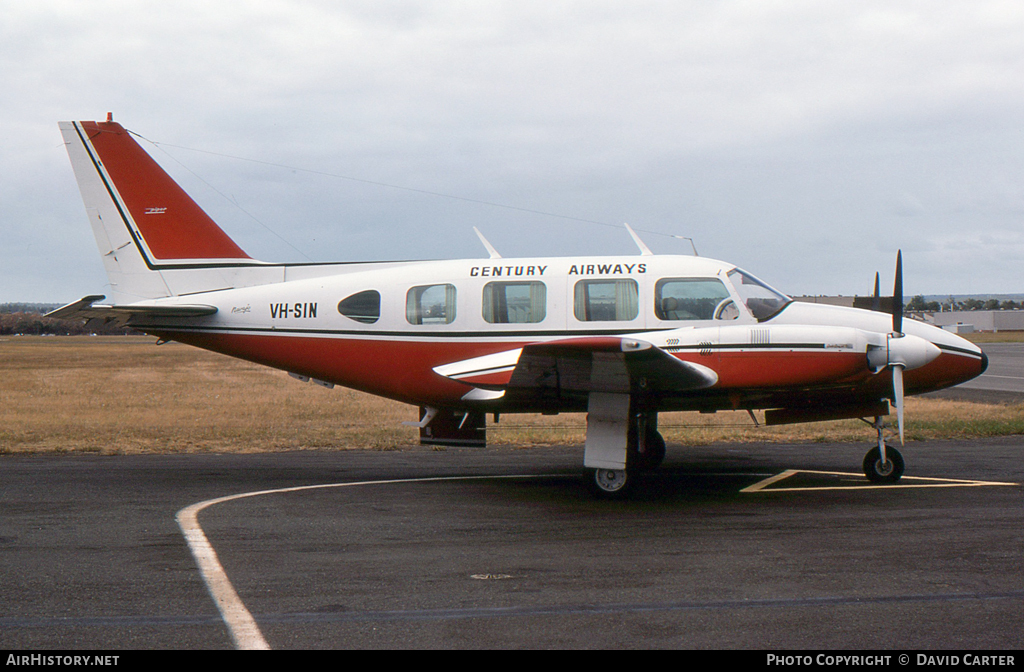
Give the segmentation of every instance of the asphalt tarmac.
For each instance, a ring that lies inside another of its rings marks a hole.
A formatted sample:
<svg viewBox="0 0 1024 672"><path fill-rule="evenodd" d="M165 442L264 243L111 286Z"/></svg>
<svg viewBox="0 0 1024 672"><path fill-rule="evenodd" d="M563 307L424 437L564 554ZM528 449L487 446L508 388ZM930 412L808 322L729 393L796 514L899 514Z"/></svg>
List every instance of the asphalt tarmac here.
<svg viewBox="0 0 1024 672"><path fill-rule="evenodd" d="M907 472L899 486L868 488L859 466L871 438L863 444L671 446L665 465L646 479L630 502L593 501L579 476L583 448L473 449L280 453L247 455L93 456L0 456L0 649L226 649L260 642L274 649L357 648L697 648L918 650L1019 648L1024 627L1024 488L1024 438L909 444L904 450ZM201 570L174 516L185 507L219 497L260 493L208 505L196 519L223 572L222 581ZM211 598L227 585L237 596L240 611L224 614ZM238 629L248 613L255 633Z"/></svg>

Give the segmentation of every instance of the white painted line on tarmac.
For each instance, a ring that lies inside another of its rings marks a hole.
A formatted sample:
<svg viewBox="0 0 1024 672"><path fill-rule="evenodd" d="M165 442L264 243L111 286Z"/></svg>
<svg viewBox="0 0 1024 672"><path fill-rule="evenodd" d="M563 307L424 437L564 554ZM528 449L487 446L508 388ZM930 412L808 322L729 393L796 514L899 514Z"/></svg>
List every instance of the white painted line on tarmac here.
<svg viewBox="0 0 1024 672"><path fill-rule="evenodd" d="M883 485L871 483L863 474L843 472L839 472L804 470L788 470L740 490L741 493L760 493L843 490L894 489L960 487L1003 486L1016 486L1018 483L942 478L920 477L913 477L903 476L899 483ZM791 488L768 488L772 485L797 474L810 474L853 477L865 483L861 485L795 487ZM905 481L921 481L925 483L909 483Z"/></svg>
<svg viewBox="0 0 1024 672"><path fill-rule="evenodd" d="M200 573L236 647L243 650L266 650L270 649L257 624L230 582L212 546L198 522L198 513L214 505L259 496L321 489L381 485L453 481L520 479L562 477L566 474L532 474L528 475L434 477L333 483L246 492L195 503L176 513L176 519L199 569ZM907 484L796 488L765 488L799 473L862 477L855 473L788 470L740 490L745 493L762 492L786 492L816 490L984 486L1019 484L966 480L905 477L901 480L933 481L924 485Z"/></svg>
<svg viewBox="0 0 1024 672"><path fill-rule="evenodd" d="M175 517L199 569L200 573L236 647L242 650L266 650L270 649L256 622L231 584L213 548L198 522L198 513L211 506L231 501L265 495L320 489L392 484L455 481L539 478L565 475L553 474L535 474L528 475L437 477L334 483L247 492L198 502L179 511Z"/></svg>
<svg viewBox="0 0 1024 672"><path fill-rule="evenodd" d="M182 531L210 594L228 629L236 648L244 650L269 650L269 646L263 637L256 623L228 579L213 548L198 523L197 518L198 512L210 505L226 500L212 500L193 505L178 512L176 519Z"/></svg>

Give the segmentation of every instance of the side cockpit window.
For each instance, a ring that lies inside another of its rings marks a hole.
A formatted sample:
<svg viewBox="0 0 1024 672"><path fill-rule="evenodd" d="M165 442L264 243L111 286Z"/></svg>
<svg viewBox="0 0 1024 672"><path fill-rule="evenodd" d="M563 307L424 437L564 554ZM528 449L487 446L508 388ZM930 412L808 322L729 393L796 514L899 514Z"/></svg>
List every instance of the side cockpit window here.
<svg viewBox="0 0 1024 672"><path fill-rule="evenodd" d="M489 323L538 323L546 318L546 286L540 282L492 282L486 284L483 289L482 308L483 318Z"/></svg>
<svg viewBox="0 0 1024 672"><path fill-rule="evenodd" d="M338 305L338 312L348 318L366 324L372 324L377 322L380 316L381 295L377 290L366 290L352 295L340 301Z"/></svg>
<svg viewBox="0 0 1024 672"><path fill-rule="evenodd" d="M739 313L724 283L716 278L668 278L657 281L655 292L655 314L660 320L674 321L710 320L714 319L725 320L736 319Z"/></svg>
<svg viewBox="0 0 1024 672"><path fill-rule="evenodd" d="M791 302L791 298L774 289L748 273L737 268L729 272L728 276L741 300L753 316L759 321L765 321L776 315Z"/></svg>
<svg viewBox="0 0 1024 672"><path fill-rule="evenodd" d="M436 284L438 285L417 286L410 289L407 294L406 311L406 317L408 322L415 325L440 324L450 324L456 317L456 289L454 285L448 284Z"/></svg>

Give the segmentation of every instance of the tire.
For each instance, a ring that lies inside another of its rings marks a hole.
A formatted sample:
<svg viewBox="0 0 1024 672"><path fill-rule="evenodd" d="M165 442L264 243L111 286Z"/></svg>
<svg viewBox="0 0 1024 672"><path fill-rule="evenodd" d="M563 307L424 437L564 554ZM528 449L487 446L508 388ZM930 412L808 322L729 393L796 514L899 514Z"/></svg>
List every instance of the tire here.
<svg viewBox="0 0 1024 672"><path fill-rule="evenodd" d="M627 497L631 491L634 479L628 470L590 469L587 475L587 479L590 490L598 498L611 500L623 499Z"/></svg>
<svg viewBox="0 0 1024 672"><path fill-rule="evenodd" d="M653 471L661 465L666 455L666 446L663 436L656 430L648 428L645 439L645 449L643 453L639 452L636 443L631 433L627 461L629 468L641 471Z"/></svg>
<svg viewBox="0 0 1024 672"><path fill-rule="evenodd" d="M883 484L894 484L898 482L903 474L905 465L901 453L895 448L886 445L886 456L889 464L883 465L881 461L881 453L878 447L874 447L866 454L863 464L864 473L871 482Z"/></svg>

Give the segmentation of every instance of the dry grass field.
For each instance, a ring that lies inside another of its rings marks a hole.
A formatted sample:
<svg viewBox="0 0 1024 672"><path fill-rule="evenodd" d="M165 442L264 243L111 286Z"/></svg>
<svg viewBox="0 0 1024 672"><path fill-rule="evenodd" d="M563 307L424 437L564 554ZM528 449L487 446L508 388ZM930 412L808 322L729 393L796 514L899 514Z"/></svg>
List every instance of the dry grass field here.
<svg viewBox="0 0 1024 672"><path fill-rule="evenodd" d="M305 449L393 449L417 443L417 430L400 425L403 420L416 420L416 408L341 388L328 389L295 380L285 373L175 343L156 346L150 337L11 337L0 338L0 453L65 452L120 454L159 452L248 452ZM668 413L660 415L660 428L670 444L703 444L719 441L748 442L840 441L871 442L873 430L856 420L767 428L755 427L746 413L727 412L714 414ZM1008 406L909 398L907 404L908 440L1024 434L1024 405ZM519 446L582 444L585 418L580 413L555 416L502 416L500 424L488 426L489 443Z"/></svg>
<svg viewBox="0 0 1024 672"><path fill-rule="evenodd" d="M1024 331L1003 331L999 332L981 332L962 334L960 335L975 343L983 344L986 343L1011 343L1024 342Z"/></svg>

